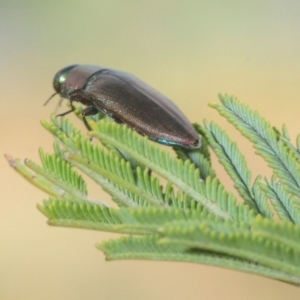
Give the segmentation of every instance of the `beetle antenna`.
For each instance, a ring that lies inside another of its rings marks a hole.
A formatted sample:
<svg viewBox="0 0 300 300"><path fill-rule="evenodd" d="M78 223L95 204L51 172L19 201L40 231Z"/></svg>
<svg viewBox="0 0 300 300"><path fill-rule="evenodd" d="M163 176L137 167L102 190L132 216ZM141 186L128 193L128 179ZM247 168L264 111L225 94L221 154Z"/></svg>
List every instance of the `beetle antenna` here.
<svg viewBox="0 0 300 300"><path fill-rule="evenodd" d="M44 104L44 106L48 104L51 99L57 94L59 93L56 92L50 96Z"/></svg>
<svg viewBox="0 0 300 300"><path fill-rule="evenodd" d="M65 99L61 97L59 101L56 106L55 111L54 109L55 113L56 113L61 106L62 102L62 101Z"/></svg>

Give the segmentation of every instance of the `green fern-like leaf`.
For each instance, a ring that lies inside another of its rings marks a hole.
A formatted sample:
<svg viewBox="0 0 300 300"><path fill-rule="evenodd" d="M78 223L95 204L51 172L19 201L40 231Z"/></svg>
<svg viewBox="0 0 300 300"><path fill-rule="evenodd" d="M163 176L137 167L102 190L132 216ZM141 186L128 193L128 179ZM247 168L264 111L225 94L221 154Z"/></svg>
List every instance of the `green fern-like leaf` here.
<svg viewBox="0 0 300 300"><path fill-rule="evenodd" d="M161 242L161 235L148 235L144 236L131 236L107 241L97 245L97 248L104 252L108 260L140 259L170 261L179 261L212 265L260 275L299 285L299 278L281 270L265 266L252 261L249 261L235 257L231 255L230 256L211 251L207 251L199 249L191 249L179 243Z"/></svg>
<svg viewBox="0 0 300 300"><path fill-rule="evenodd" d="M214 177L216 176L215 172L212 167L210 158L210 154L208 148L209 144L204 136L202 127L198 124L194 124L195 128L199 133L203 135L201 141L201 146L199 149L195 150L189 150L182 148L178 147L174 147L174 149L177 155L177 157L183 160L187 160L188 159L193 162L193 163L199 170L201 179L204 180L209 176Z"/></svg>
<svg viewBox="0 0 300 300"><path fill-rule="evenodd" d="M55 175L59 177L61 181L63 181L68 185L69 185L73 187L86 196L87 192L86 184L85 182L79 174L73 169L71 164L64 160L59 156L54 154L53 155L45 154L43 150L41 148L40 151L40 157L44 168Z"/></svg>
<svg viewBox="0 0 300 300"><path fill-rule="evenodd" d="M252 141L256 149L258 154L262 156L268 163L280 180L286 185L290 192L296 195L300 195L300 171L297 162L297 157L295 156L293 151L289 151L289 147L286 146L286 143L278 138L277 131L272 128L269 123L264 120L258 113L253 111L233 97L226 95L220 95L220 99L223 105L210 105L217 109L221 115L225 116L241 133Z"/></svg>
<svg viewBox="0 0 300 300"><path fill-rule="evenodd" d="M117 124L100 121L96 124L91 125L94 130L91 134L101 140L105 140L116 147L123 150L128 153L138 161L143 164L148 166L152 170L162 176L182 190L189 194L191 198L197 201L212 213L223 218L236 218L235 210L236 204L234 196L229 194L221 185L218 180L210 181L205 181L205 183L201 183L198 169L188 160L182 161L172 157L169 153L165 152L157 144L150 144L146 138L142 137L126 127ZM211 186L205 186L209 184L213 183L213 188L220 192L210 194L213 198L208 199L204 193L211 189Z"/></svg>
<svg viewBox="0 0 300 300"><path fill-rule="evenodd" d="M193 248L205 249L229 255L233 255L239 258L256 262L260 264L282 270L288 273L292 273L299 276L300 272L298 267L300 262L299 249L290 247L287 243L280 243L273 239L269 239L260 235L254 234L245 226L238 226L229 222L217 223L190 221L188 222L178 222L175 224L166 225L162 230L164 237L160 242L171 244L178 244Z"/></svg>
<svg viewBox="0 0 300 300"><path fill-rule="evenodd" d="M266 185L261 184L261 186L271 200L274 206L274 208L281 220L289 221L300 224L300 211L298 205L297 206L298 199L291 194L289 194L285 188L274 175L271 180L266 180Z"/></svg>
<svg viewBox="0 0 300 300"><path fill-rule="evenodd" d="M228 173L231 177L235 183L236 188L240 194L248 204L258 212L260 211L256 204L251 186L251 172L248 168L245 158L242 154L238 149L235 143L232 142L229 138L217 125L213 123L205 122L204 133L211 146Z"/></svg>
<svg viewBox="0 0 300 300"><path fill-rule="evenodd" d="M274 173L271 179L251 178L251 166L247 165L246 158L226 133L215 123L205 121L204 125L194 124L195 129L202 135L202 146L195 151L174 147L174 154L124 125L114 123L102 114L87 118L92 130L87 138L65 118L52 117L50 122L42 121L43 126L56 138L54 144L54 154L47 154L40 150L42 167L28 159L23 161L6 156L12 167L30 182L51 196L37 207L49 220L49 225L80 228L120 233L128 235L96 245L106 254L108 259L149 259L182 261L214 265L257 274L299 285L300 281L300 174L299 166L300 156L300 136L296 139L297 147L293 146L286 125L281 131L273 127L259 115L233 97L220 95L221 104L213 106L252 142L258 154L264 158ZM84 176L90 177L106 191L117 205L113 208L102 202L89 200ZM217 176L210 158L211 148L231 178L239 195L239 199L229 192ZM75 113L81 118L82 109L77 108Z"/></svg>

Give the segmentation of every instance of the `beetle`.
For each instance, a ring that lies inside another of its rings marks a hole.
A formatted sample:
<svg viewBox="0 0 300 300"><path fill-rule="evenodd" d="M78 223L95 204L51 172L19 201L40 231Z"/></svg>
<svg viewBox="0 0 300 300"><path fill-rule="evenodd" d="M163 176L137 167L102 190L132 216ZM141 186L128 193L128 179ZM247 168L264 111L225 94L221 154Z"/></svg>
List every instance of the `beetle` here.
<svg viewBox="0 0 300 300"><path fill-rule="evenodd" d="M196 149L200 147L200 139L199 135L185 116L174 103L165 96L153 88L136 77L128 73L97 66L89 65L72 65L64 68L57 72L53 81L53 86L56 92L52 96L58 94L63 98L69 99L72 110L59 115L63 116L74 110L73 102L75 101L87 106L81 113L86 124L85 116L94 115L100 112L105 113L117 122L126 124L141 134L147 136L152 140L167 145L174 145L184 147L190 149Z"/></svg>

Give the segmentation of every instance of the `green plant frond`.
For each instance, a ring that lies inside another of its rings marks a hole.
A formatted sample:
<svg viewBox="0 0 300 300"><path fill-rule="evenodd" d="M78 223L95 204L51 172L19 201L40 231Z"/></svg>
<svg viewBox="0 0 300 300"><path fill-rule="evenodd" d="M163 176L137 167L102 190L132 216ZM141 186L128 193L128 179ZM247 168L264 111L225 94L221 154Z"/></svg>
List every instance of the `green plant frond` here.
<svg viewBox="0 0 300 300"><path fill-rule="evenodd" d="M156 189L152 188L152 189L155 193L151 195L136 186L135 175L129 163L127 163L119 158L120 156L115 156L114 152L109 154L107 153L97 145L92 145L90 139L86 139L80 134L71 148L72 152L79 153L90 160L94 162L93 166L98 168L91 170L89 168L90 161L81 161L84 165L74 162L71 163L75 165L84 172L85 172L104 188L108 192L109 192L119 205L134 206L143 203L161 204L161 199L156 198L160 193L156 183ZM65 139L60 139L68 148L69 141ZM151 179L153 188L156 181ZM63 155L69 157L70 155L65 152ZM58 130L58 136L63 135ZM69 130L68 134L73 135ZM51 131L57 134L57 132Z"/></svg>
<svg viewBox="0 0 300 300"><path fill-rule="evenodd" d="M49 155L39 150L43 168L28 159L22 161L6 156L12 167L34 185L50 194L51 198L38 205L38 209L48 218L50 225L81 228L119 233L130 235L96 245L106 254L108 259L146 259L182 261L213 265L249 272L300 285L300 135L297 139L297 148L292 144L286 125L280 130L274 128L255 112L231 96L220 96L221 105L212 105L254 143L256 150L274 171L273 177L262 182L260 175L252 183L251 174L244 157L234 142L215 123L205 122L203 126L195 123L195 128L202 137L201 147L195 151L174 147L175 154L124 125L117 124L101 114L86 118L92 130L88 135L94 139L86 137L66 119L53 116L51 122L42 121L43 126L55 136L54 155ZM230 176L244 203L238 204L236 197L226 189L217 177L211 163L210 148L212 148ZM88 199L86 185L80 173L90 177L108 193L119 207L112 208L101 202L92 202ZM78 108L75 113L82 119L82 108Z"/></svg>
<svg viewBox="0 0 300 300"><path fill-rule="evenodd" d="M85 181L82 178L72 167L71 164L64 160L59 156L55 154L51 155L43 153L45 152L41 149L39 149L39 152L43 167L61 180L66 184L75 189L79 192L85 195L87 195L87 190Z"/></svg>
<svg viewBox="0 0 300 300"><path fill-rule="evenodd" d="M171 206L175 208L187 209L198 210L203 210L203 206L197 201L193 200L189 195L180 190L176 193L176 197L175 197L169 201L170 205Z"/></svg>
<svg viewBox="0 0 300 300"><path fill-rule="evenodd" d="M60 191L59 193L61 198L62 197L67 198L71 198L75 197L84 200L88 199L87 198L87 194L78 189L75 185L71 185L68 181L62 180L62 179L59 174L52 171L50 169L44 168L38 165L32 161L28 159L26 160L25 161L25 165L36 173L44 177L49 183L53 185L53 189L59 189Z"/></svg>
<svg viewBox="0 0 300 300"><path fill-rule="evenodd" d="M154 225L156 229L161 225L168 222L172 222L178 220L200 220L205 219L214 220L219 218L205 213L200 210L184 209L169 207L137 207L135 208L127 208L116 210L115 212L123 223L135 224L135 225L139 224Z"/></svg>
<svg viewBox="0 0 300 300"><path fill-rule="evenodd" d="M61 187L61 183L56 184L55 182L59 181L59 179L52 177L51 174L28 159L23 160L15 159L10 156L6 155L6 158L11 166L15 170L22 176L32 184L38 188L44 191L51 196L64 198L66 199L73 197ZM85 194L81 196L85 199Z"/></svg>
<svg viewBox="0 0 300 300"><path fill-rule="evenodd" d="M127 181L132 184L136 184L136 171L135 169L137 166L132 167L131 163L123 159L123 155L121 155L115 151L108 152L106 151L98 145L93 145L90 140L85 138L81 138L79 144L78 149L80 150L80 154L91 162L92 162L122 178L123 178Z"/></svg>
<svg viewBox="0 0 300 300"><path fill-rule="evenodd" d="M284 124L283 123L282 129L282 133L286 140L289 141L290 141L290 134L289 134L287 126Z"/></svg>
<svg viewBox="0 0 300 300"><path fill-rule="evenodd" d="M286 125L284 124L282 127L282 132L279 130L273 127L274 130L278 136L277 138L282 142L283 142L289 153L292 152L293 154L293 155L298 162L300 162L300 154L298 150L291 142L289 133Z"/></svg>
<svg viewBox="0 0 300 300"><path fill-rule="evenodd" d="M147 202L154 205L158 205L167 204L164 200L163 189L157 177L153 176L148 169L138 167L134 170L131 164L118 156L115 156L114 153L108 153L102 149L97 145L92 145L88 139L82 139L80 148L83 156L88 159L93 166L98 166L97 170L99 174L113 182L121 189L125 192L128 191L135 195L136 195L143 199Z"/></svg>
<svg viewBox="0 0 300 300"><path fill-rule="evenodd" d="M289 247L289 245L280 243L264 237L254 235L251 230L244 226L237 226L233 223L227 222L220 226L221 224L201 222L194 221L188 222L181 222L179 221L174 224L166 224L161 230L163 237L160 241L161 243L185 245L189 247L212 251L227 255L232 255L238 258L256 262L269 267L278 269L288 273L292 273L299 276L300 272L299 266L300 262L300 252L296 249Z"/></svg>
<svg viewBox="0 0 300 300"><path fill-rule="evenodd" d="M134 158L130 157L131 156L124 152L122 152L115 147L111 145L104 142L101 143L106 147L108 151L113 153L117 156L124 159L124 160L129 161L131 165L133 170L134 170L139 166L145 168L145 166L143 166L137 162Z"/></svg>
<svg viewBox="0 0 300 300"><path fill-rule="evenodd" d="M55 140L53 144L54 153L61 158L63 158L63 154L64 150L61 144L58 140Z"/></svg>
<svg viewBox="0 0 300 300"><path fill-rule="evenodd" d="M230 218L231 211L222 210L218 202L219 198L210 199L200 193L204 190L203 186L207 183L201 183L201 179L199 175L199 170L188 160L185 161L179 160L171 156L168 152L164 151L157 145L148 141L148 139L137 134L126 126L121 126L117 124L100 121L94 125L92 135L102 140L107 141L119 149L121 149L128 153L138 161L144 165L146 165L153 171L167 179L187 194L193 199L201 203L207 210L216 215L226 218ZM225 189L223 189L222 198L220 201L224 204ZM225 204L224 208L231 206ZM220 185L220 184L215 182L215 186ZM232 196L230 201L234 201Z"/></svg>
<svg viewBox="0 0 300 300"><path fill-rule="evenodd" d="M166 223L181 220L189 220L193 219L198 220L204 219L215 220L215 216L205 214L201 210L183 209L167 207L143 207L114 209L100 203L95 203L84 201L78 202L78 199L74 199L68 200L55 198L51 198L44 201L43 205L37 205L40 211L49 218L49 224L59 226L75 227L98 230L105 230L123 233L140 234L150 232L157 232L159 226Z"/></svg>
<svg viewBox="0 0 300 300"><path fill-rule="evenodd" d="M137 181L136 181L139 187L140 187L146 191L150 194L153 195L154 198L159 199L160 203L165 202L163 191L163 188L158 178L152 175L148 169L141 169L139 166L136 170Z"/></svg>
<svg viewBox="0 0 300 300"><path fill-rule="evenodd" d="M145 235L147 236L140 237L132 236L124 237L114 240L110 240L96 245L98 249L102 250L105 254L108 260L125 259L139 259L162 260L182 260L183 254L186 249L186 246L174 245L171 246L167 245L159 245L157 244L159 237L156 235Z"/></svg>
<svg viewBox="0 0 300 300"><path fill-rule="evenodd" d="M218 110L219 113L223 116L230 122L248 138L255 144L263 144L267 146L271 149L276 148L277 139L276 134L269 124L255 111L251 110L247 105L240 103L236 97L227 95L221 95L220 93L219 98L223 105L215 104L210 104L210 106Z"/></svg>
<svg viewBox="0 0 300 300"><path fill-rule="evenodd" d="M248 206L243 204L238 205L235 196L231 193L227 192L223 185L219 181L216 177L212 178L211 177L207 177L205 184L201 184L199 187L200 191L199 192L207 198L214 202L218 203L223 210L229 212L232 220L239 222L246 221L251 218L255 215L255 211Z"/></svg>
<svg viewBox="0 0 300 300"><path fill-rule="evenodd" d="M209 144L206 138L205 137L203 130L203 126L201 124L195 123L193 125L196 130L201 136L201 145L199 150L204 156L208 161L211 161L211 157L209 149Z"/></svg>
<svg viewBox="0 0 300 300"><path fill-rule="evenodd" d="M81 154L90 161L84 161L77 157L80 161L70 159L70 162L85 172L85 170L91 171L91 167L95 171L89 174L94 180L102 185L104 189L110 193L113 197L117 196L115 193L117 187L119 193L120 191L140 205L144 205L147 203L158 205L169 203L169 197L163 194L163 189L157 177L153 176L148 169L143 169L138 167L134 170L132 169L131 164L115 156L114 153L108 153L96 145L92 145L89 140L81 138L80 147L79 147ZM117 203L128 203L128 201L117 200ZM119 195L116 199L122 199ZM172 197L172 201L177 200ZM67 155L69 158L74 156ZM114 187L111 183L115 183Z"/></svg>
<svg viewBox="0 0 300 300"><path fill-rule="evenodd" d="M139 165L138 164L135 160L125 153L123 153L120 151L115 147L107 142L101 141L101 143L109 152L113 153L121 158L123 158L131 163L132 167L135 168ZM113 121L110 117L101 112L98 113L92 116L88 116L87 115L86 120L90 127L91 125L89 124L93 124L103 119L108 122ZM76 106L76 110L74 111L77 117L81 120L83 120L82 114L83 108L81 105L77 105L79 106Z"/></svg>
<svg viewBox="0 0 300 300"><path fill-rule="evenodd" d="M203 209L203 206L198 202L194 200L187 194L179 190L175 193L172 183L168 182L165 188L164 199L164 200L170 207L177 208L186 209L184 208L190 209L194 209L199 210L200 208Z"/></svg>
<svg viewBox="0 0 300 300"><path fill-rule="evenodd" d="M224 167L227 172L232 179L235 187L239 193L248 205L258 213L261 213L258 207L252 190L251 183L251 172L248 167L245 158L239 150L234 142L231 141L226 133L217 125L211 122L205 121L203 131L210 145L216 154L219 160Z"/></svg>
<svg viewBox="0 0 300 300"><path fill-rule="evenodd" d="M261 186L261 176L258 176L255 180L252 187L253 192L255 201L261 215L267 218L272 219L274 218L274 214L270 205L269 199L268 198L266 194L263 190Z"/></svg>
<svg viewBox="0 0 300 300"><path fill-rule="evenodd" d="M64 200L57 198L51 198L44 201L44 203L38 205L38 209L46 216L49 218L48 223L51 225L67 227L73 227L97 230L114 231L113 228L116 224L121 224L121 222L116 215L112 213L114 209L109 208L106 206L100 203L82 202L78 203L77 199L71 200Z"/></svg>
<svg viewBox="0 0 300 300"><path fill-rule="evenodd" d="M41 123L45 129L49 131L51 133L63 144L74 152L78 151L78 144L80 140L80 139L83 135L79 130L75 128L69 120L62 117L55 117L55 115L52 115L51 119L52 123L48 122L49 121L42 120Z"/></svg>
<svg viewBox="0 0 300 300"><path fill-rule="evenodd" d="M106 160L101 162L105 164L101 166L96 163L92 162L85 158L71 153L65 152L65 158L72 163L71 164L75 166L86 174L90 177L96 182L100 185L112 196L117 198L119 203L123 203L123 205L128 206L135 206L139 204L135 200L134 194L138 196L148 203L155 205L159 205L163 204L161 200L154 197L153 195L139 187L133 182L128 181L130 175L123 172L129 171L130 167L129 163L117 157L112 154L107 154ZM120 165L117 174L113 171L115 163L114 160L119 160Z"/></svg>
<svg viewBox="0 0 300 300"><path fill-rule="evenodd" d="M151 204L140 197L133 193L131 193L126 190L119 188L120 189L116 191L116 195L113 190L112 194L111 192L111 188L118 188L115 186L112 187L108 185L108 189L106 186L102 186L103 190L107 192L107 193L111 195L113 202L115 202L118 206L119 207L130 207L143 206L147 206L151 205ZM119 198L118 196L119 193Z"/></svg>
<svg viewBox="0 0 300 300"><path fill-rule="evenodd" d="M282 131L281 131L277 128L273 126L273 129L277 136L277 139L280 140L284 141L286 144L287 145L288 145L294 148L291 143L290 138L290 136L287 128L285 124L283 124L282 129Z"/></svg>
<svg viewBox="0 0 300 300"><path fill-rule="evenodd" d="M100 135L100 139L111 144L117 148L123 150L142 164L147 166L176 185L193 199L197 201L209 211L224 218L236 217L236 205L233 196L226 196L227 193L223 187L222 193L209 193L213 198L206 197L207 194L198 194L209 191L209 187L203 187L206 183L200 183L199 170L189 161L183 162L172 157L167 153L162 151L160 147L155 144L149 143L147 139L137 134L125 126L121 126L111 122L101 121L93 125L97 130L93 134L96 136ZM129 189L128 182L122 179L134 178L131 175L124 178L123 170L127 170L131 166L123 167L125 162L116 157L111 154L104 155L104 152L97 146L91 144L90 140L83 138L81 135L76 141L76 149L72 148L73 151L80 152L84 157L88 157L88 161L77 155L66 153L65 157L74 165L87 174L103 186L114 197L120 200L122 196L115 193L115 185L124 189L128 190L139 196L148 202L156 205L162 202L154 199L152 195L147 196L144 190L139 190L133 181ZM130 201L128 198L123 201L124 205L133 206L134 201ZM221 184L215 180L213 188L222 191L217 186ZM91 163L90 160L103 164L100 169L96 164ZM103 166L111 168L108 170L104 169ZM120 192L120 188L116 189Z"/></svg>
<svg viewBox="0 0 300 300"><path fill-rule="evenodd" d="M100 141L103 146L109 151L107 152L113 153L117 156L124 159L124 160L129 161L131 165L133 170L134 170L139 166L143 168L145 168L145 166L141 164L132 157L127 153L117 148L111 144L107 142L103 141ZM90 119L89 121L89 125L92 127L94 123L95 125L96 120L94 119ZM103 119L108 122L109 122L113 121L109 118L100 118L100 120Z"/></svg>
<svg viewBox="0 0 300 300"><path fill-rule="evenodd" d="M137 186L147 191L152 195L167 205L172 207L179 208L199 209L200 205L202 207L199 203L195 201L187 194L180 190L175 194L172 183L168 183L165 189L165 192L163 192L163 187L157 177L153 176L151 172L147 169L142 169L138 167L136 170L137 182Z"/></svg>
<svg viewBox="0 0 300 300"><path fill-rule="evenodd" d="M298 134L296 138L297 151L299 155L300 153L300 134Z"/></svg>
<svg viewBox="0 0 300 300"><path fill-rule="evenodd" d="M179 159L186 160L188 159L193 162L195 166L199 169L200 173L200 179L205 180L207 176L215 177L216 175L214 170L212 169L211 162L202 152L201 154L201 149L199 150L189 150L177 147L173 147Z"/></svg>
<svg viewBox="0 0 300 300"><path fill-rule="evenodd" d="M281 181L288 185L291 192L299 196L300 193L300 172L297 165L297 158L288 149L283 141L278 140L278 134L273 129L268 122L267 122L256 112L252 110L247 106L241 103L234 97L226 95L220 95L220 99L223 105L211 104L211 106L215 108L245 136L253 142L258 154L262 156L268 163L270 167L274 169L275 174L279 177Z"/></svg>
<svg viewBox="0 0 300 300"><path fill-rule="evenodd" d="M257 216L257 218L253 219L251 225L251 230L255 236L267 238L280 244L285 245L300 252L300 227L298 224L294 224L290 222L273 222L267 219L262 218L261 216Z"/></svg>
<svg viewBox="0 0 300 300"><path fill-rule="evenodd" d="M300 224L300 212L299 208L297 204L297 199L287 191L285 187L276 177L277 176L272 176L271 180L266 179L266 184L260 183L261 187L271 200L275 210L279 217L283 221L287 221L295 223Z"/></svg>
<svg viewBox="0 0 300 300"><path fill-rule="evenodd" d="M296 284L300 283L298 276L292 276L286 272L258 264L254 262L241 259L232 256L228 256L214 252L188 248L185 246L178 244L160 244L161 237L158 235L147 235L145 236L134 236L122 237L117 239L105 241L96 245L98 249L104 252L107 260L141 259L151 260L172 261L188 262L202 264L211 265L260 275Z"/></svg>
<svg viewBox="0 0 300 300"><path fill-rule="evenodd" d="M300 195L300 172L299 165L297 161L297 158L294 151L290 151L285 142L279 140L278 145L278 152L280 157L282 157L282 162L289 168L283 169L280 162L274 160L270 165L274 170L275 173L284 185L289 192L295 195Z"/></svg>

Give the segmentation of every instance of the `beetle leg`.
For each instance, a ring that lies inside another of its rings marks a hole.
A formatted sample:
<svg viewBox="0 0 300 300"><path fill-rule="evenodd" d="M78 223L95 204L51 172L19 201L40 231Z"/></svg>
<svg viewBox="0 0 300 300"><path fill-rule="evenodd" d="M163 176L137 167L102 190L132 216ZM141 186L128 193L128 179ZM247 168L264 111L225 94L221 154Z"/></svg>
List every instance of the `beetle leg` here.
<svg viewBox="0 0 300 300"><path fill-rule="evenodd" d="M74 111L75 109L74 105L73 104L74 99L70 99L70 103L71 109L63 113L56 115L57 117L60 116L61 116L61 117L66 115Z"/></svg>
<svg viewBox="0 0 300 300"><path fill-rule="evenodd" d="M75 110L75 106L73 104L74 101L83 102L82 99L80 98L82 98L84 95L81 90L76 90L71 93L70 92L69 99L69 103L71 107L71 109L63 113L56 115L59 116L64 116L74 111ZM80 101L77 99L81 99ZM87 113L86 115L88 115Z"/></svg>
<svg viewBox="0 0 300 300"><path fill-rule="evenodd" d="M69 110L63 113L56 115L56 117L61 117L66 115L74 111L74 109L70 109L72 110Z"/></svg>
<svg viewBox="0 0 300 300"><path fill-rule="evenodd" d="M88 130L91 130L91 128L88 123L86 119L86 116L89 116L94 115L100 112L99 111L97 108L96 108L92 106L90 106L86 107L82 112L82 115L84 123Z"/></svg>
<svg viewBox="0 0 300 300"><path fill-rule="evenodd" d="M120 124L125 123L123 121L113 116L109 116L117 123Z"/></svg>

